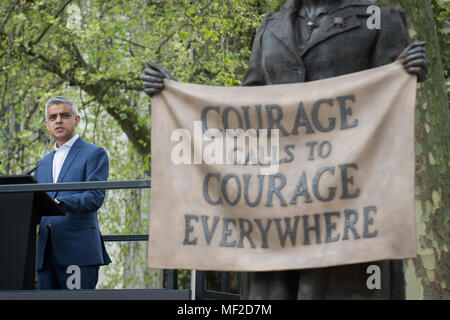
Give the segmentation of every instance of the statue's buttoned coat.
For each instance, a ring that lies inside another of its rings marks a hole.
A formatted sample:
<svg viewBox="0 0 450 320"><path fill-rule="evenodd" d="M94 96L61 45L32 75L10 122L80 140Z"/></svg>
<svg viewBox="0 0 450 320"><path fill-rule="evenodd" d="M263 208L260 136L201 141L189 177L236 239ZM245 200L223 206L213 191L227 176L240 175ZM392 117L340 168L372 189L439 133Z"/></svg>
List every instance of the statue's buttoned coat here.
<svg viewBox="0 0 450 320"><path fill-rule="evenodd" d="M251 55L250 63L243 80L243 86L295 83L323 79L342 75L384 65L393 62L408 45L408 35L405 16L402 10L397 8L380 8L380 29L370 29L375 17L366 9L375 3L366 0L358 1L344 1L344 6L330 12L309 40L302 42L297 39L296 35L299 31L295 29L295 21L298 11L299 1L288 1L282 11L265 16L256 34Z"/></svg>
<svg viewBox="0 0 450 320"><path fill-rule="evenodd" d="M392 63L408 45L408 34L405 16L402 10L397 8L390 9L380 8L381 25L379 29L368 28L378 21L371 21L374 11L367 10L375 2L364 0L344 0L343 5L323 17L317 30L306 41L297 35L306 30L298 30L300 24L296 21L301 1L288 0L281 11L267 15L263 20L255 36L249 67L243 79L243 86L296 83L324 79L360 71ZM369 290L366 283L368 278L367 267L373 263L296 271L270 272L252 272L244 275L242 298L247 299L359 299L370 298L392 299L404 297L402 262L384 261L379 263L383 285L381 290Z"/></svg>

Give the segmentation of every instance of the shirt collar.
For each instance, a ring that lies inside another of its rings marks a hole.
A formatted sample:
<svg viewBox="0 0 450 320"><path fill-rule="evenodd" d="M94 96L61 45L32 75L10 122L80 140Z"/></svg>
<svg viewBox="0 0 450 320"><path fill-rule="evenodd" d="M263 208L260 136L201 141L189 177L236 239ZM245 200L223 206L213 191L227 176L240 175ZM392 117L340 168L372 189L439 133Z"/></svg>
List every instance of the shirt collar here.
<svg viewBox="0 0 450 320"><path fill-rule="evenodd" d="M62 145L58 148L55 141L53 150L57 151L62 149L63 148L71 148L75 142L79 137L78 133L74 133L76 134L68 141Z"/></svg>

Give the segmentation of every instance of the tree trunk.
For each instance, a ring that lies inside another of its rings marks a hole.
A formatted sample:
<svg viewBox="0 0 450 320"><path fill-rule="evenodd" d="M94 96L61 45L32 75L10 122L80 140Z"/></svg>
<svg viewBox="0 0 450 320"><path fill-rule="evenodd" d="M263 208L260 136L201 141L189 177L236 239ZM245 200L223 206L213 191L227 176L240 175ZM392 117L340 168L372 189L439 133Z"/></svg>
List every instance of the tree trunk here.
<svg viewBox="0 0 450 320"><path fill-rule="evenodd" d="M417 239L418 250L416 259L406 260L404 264L405 270L406 289L407 299L450 299L450 257L448 250L450 243L450 201L449 197L450 187L449 169L450 165L450 114L445 84L444 70L438 44L438 39L431 6L430 0L379 0L378 4L388 7L402 7L407 16L410 36L411 40L426 40L427 56L429 63L429 77L426 82L418 85L416 112L416 205Z"/></svg>

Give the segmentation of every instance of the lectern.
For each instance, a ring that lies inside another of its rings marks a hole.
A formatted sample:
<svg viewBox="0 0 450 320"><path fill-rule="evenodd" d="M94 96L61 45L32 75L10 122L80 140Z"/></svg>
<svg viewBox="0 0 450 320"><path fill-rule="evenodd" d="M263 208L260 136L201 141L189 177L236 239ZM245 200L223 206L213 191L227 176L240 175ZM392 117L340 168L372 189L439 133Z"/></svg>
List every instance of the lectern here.
<svg viewBox="0 0 450 320"><path fill-rule="evenodd" d="M6 191L0 190L0 290L31 290L35 288L35 263L36 241L36 227L43 215L48 216L63 215L64 213L48 195L45 191L30 191L18 192L12 188ZM0 185L8 185L38 183L31 175L21 175L19 176L0 176Z"/></svg>

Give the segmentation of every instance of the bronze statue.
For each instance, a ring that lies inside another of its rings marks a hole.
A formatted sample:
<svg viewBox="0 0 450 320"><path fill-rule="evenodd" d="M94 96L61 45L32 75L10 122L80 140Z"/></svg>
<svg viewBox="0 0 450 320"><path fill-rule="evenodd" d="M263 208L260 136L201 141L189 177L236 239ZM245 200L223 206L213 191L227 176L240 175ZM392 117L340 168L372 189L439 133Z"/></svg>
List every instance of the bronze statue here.
<svg viewBox="0 0 450 320"><path fill-rule="evenodd" d="M419 82L427 80L427 62L425 52L425 42L417 41L408 46L409 40L405 16L402 10L397 8L391 9L381 8L381 29L369 29L366 23L371 14L367 13L367 7L376 4L370 0L288 0L281 11L265 16L256 34L252 50L250 62L243 80L243 86L281 84L303 82L329 78L373 68L401 60L406 71L417 76ZM368 276L366 272L368 266L375 263L349 265L329 268L275 272L251 272L244 274L242 298L249 299L397 299L404 298L404 289L402 265L401 261L385 261L377 263L382 270L382 290L369 290L366 285ZM163 78L175 79L168 71L154 63L149 63L142 78L144 90L150 97L164 89Z"/></svg>

